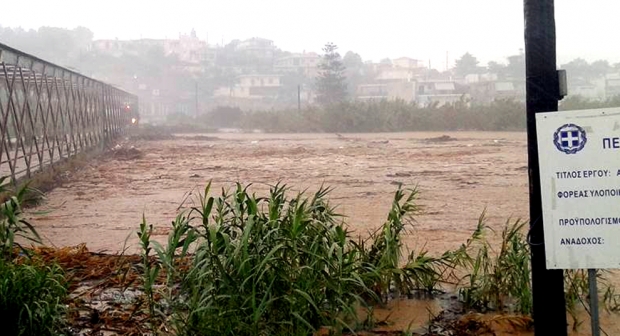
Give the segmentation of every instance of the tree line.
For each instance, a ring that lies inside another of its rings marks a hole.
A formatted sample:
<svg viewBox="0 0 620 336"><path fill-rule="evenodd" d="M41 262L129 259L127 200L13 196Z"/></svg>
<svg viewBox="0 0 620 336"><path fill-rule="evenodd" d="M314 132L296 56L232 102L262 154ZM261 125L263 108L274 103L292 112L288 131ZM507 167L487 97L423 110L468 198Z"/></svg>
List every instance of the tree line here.
<svg viewBox="0 0 620 336"><path fill-rule="evenodd" d="M524 131L526 126L526 111L524 102L509 99L505 100L497 100L488 105L480 105L464 99L453 104L421 106L403 100L359 101L352 100L324 105L317 105L298 110L273 110L249 112L234 108L222 106L197 120L197 124L214 129L221 127L232 127L244 129L248 131L257 130L274 133L388 132L443 131ZM620 107L620 95L603 101L592 101L579 96L569 96L560 102L560 110L570 110Z"/></svg>

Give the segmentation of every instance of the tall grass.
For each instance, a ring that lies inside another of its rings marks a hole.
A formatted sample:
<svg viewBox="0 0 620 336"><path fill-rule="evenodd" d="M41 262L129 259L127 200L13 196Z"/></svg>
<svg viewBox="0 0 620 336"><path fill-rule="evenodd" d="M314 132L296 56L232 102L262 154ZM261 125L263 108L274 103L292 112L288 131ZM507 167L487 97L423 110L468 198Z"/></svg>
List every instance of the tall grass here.
<svg viewBox="0 0 620 336"><path fill-rule="evenodd" d="M568 314L571 318L572 328L576 332L584 321L581 319L583 310L589 311L588 301L589 293L588 271L584 269L576 270L564 270L564 283L566 306ZM608 312L616 312L620 311L620 294L617 293L616 288L612 285L607 277L609 274L609 270L600 269L596 271L597 275L597 280L599 291L603 293L601 303Z"/></svg>
<svg viewBox="0 0 620 336"><path fill-rule="evenodd" d="M371 243L354 239L340 216L326 199L332 189L321 187L315 194L293 193L284 185L272 186L268 197L259 197L249 192L249 186L237 184L233 191L223 189L219 197L211 196L210 184L194 201L194 206L180 213L173 225L166 249L154 242L149 242L149 227L145 220L141 225L139 234L143 248L145 284L151 286L155 267L148 257L153 247L157 256L157 263L166 273L167 295L172 313L171 326L180 335L308 335L327 325L334 333L354 330L362 324L357 318L358 309L374 304L402 279L398 274L401 247L400 236L410 216L417 210L415 190L398 189L386 222ZM152 290L147 288L148 296L152 296ZM156 314L155 309L150 307L150 312Z"/></svg>
<svg viewBox="0 0 620 336"><path fill-rule="evenodd" d="M419 213L420 209L416 203L418 193L417 189L403 189L399 187L395 194L386 222L361 243L361 249L364 253L365 261L374 266L379 272L379 281L373 285L374 292L384 300L389 299L389 293L394 296L407 295L421 291L431 294L437 289L442 281L442 269L448 266L445 258L436 258L428 256L426 250L411 251L404 262L402 253L405 249L401 239L402 234L411 233L413 216ZM364 246L370 246L367 250Z"/></svg>
<svg viewBox="0 0 620 336"><path fill-rule="evenodd" d="M406 189L401 186L396 190L386 221L366 239L352 236L343 218L327 200L331 189L323 187L313 194L291 192L286 185L272 186L267 197L259 197L250 192L250 187L237 184L232 190L222 189L219 196L212 196L210 183L188 209L181 211L174 221L165 247L150 239L151 227L143 218L139 233L143 250L142 270L151 323L154 331L163 326L179 335L308 335L326 327L335 334L372 326L372 306L384 303L391 298L418 293L433 294L442 290L444 284L455 284L461 301L467 309L524 314L529 315L532 309L530 270L530 251L526 236L526 221L508 220L497 234L487 226L486 212L482 213L470 238L461 247L433 257L424 249L404 254L403 234L414 233L412 219L418 212L416 189ZM574 317L574 328L579 326L575 306L587 296L587 282L581 271L567 272L566 283L567 309ZM617 310L620 300L613 287L608 286L603 301L609 310ZM359 310L368 308L367 321L358 320Z"/></svg>
<svg viewBox="0 0 620 336"><path fill-rule="evenodd" d="M502 230L499 250L494 250L487 237L489 229L486 224L485 211L479 218L477 227L469 240L459 249L451 254L450 258L456 267L460 267L466 273L461 282L461 287L459 291L463 301L467 307L476 308L480 310L493 310L517 312L530 315L532 307L530 273L530 257L529 248L523 230L526 223L519 220L507 221Z"/></svg>
<svg viewBox="0 0 620 336"><path fill-rule="evenodd" d="M143 215L143 219L140 225L140 230L138 233L142 254L142 262L139 267L143 276L143 284L144 292L148 309L148 315L151 319L150 324L153 331L155 330L155 321L157 317L161 317L161 313L156 314L156 302L154 292L154 287L158 278L161 268L160 263L151 258L152 247L151 236L153 229L152 225L147 225L146 220Z"/></svg>
<svg viewBox="0 0 620 336"><path fill-rule="evenodd" d="M45 335L55 336L60 334L64 326L63 315L65 311L63 301L67 294L67 287L62 270L56 265L47 266L38 264L34 262L28 262L24 264L16 264L0 259L0 315L3 321L1 335L30 335L34 336Z"/></svg>
<svg viewBox="0 0 620 336"><path fill-rule="evenodd" d="M31 191L26 183L26 185L17 190L13 190L12 186L7 177L0 177L0 199L2 203L0 205L0 259L9 260L13 258L14 248L18 248L23 253L28 253L23 244L19 242L20 239L27 242L40 243L41 239L34 228L28 221L23 218L23 213L22 204L26 201L28 196Z"/></svg>
<svg viewBox="0 0 620 336"><path fill-rule="evenodd" d="M0 204L0 314L2 321L2 335L59 335L64 325L62 317L65 310L62 303L67 294L67 285L62 270L56 265L46 265L31 259L27 249L20 241L41 242L39 237L34 227L23 218L22 204L26 200L29 190L26 186L14 191L5 176L0 181L0 195L4 201ZM20 251L26 258L18 258L15 251Z"/></svg>
<svg viewBox="0 0 620 336"><path fill-rule="evenodd" d="M213 333L259 335L306 335L317 330L321 326L332 326L337 330L355 328L356 305L363 302L361 295L373 295L367 285L376 274L371 266L359 261L360 250L351 242L347 229L337 221L333 210L324 198L330 189L321 189L308 199L302 194L287 199L285 186L272 187L269 198L257 198L248 194L247 189L238 184L233 195L224 194L213 201L203 196L203 203L214 203L213 213L201 212L203 225L200 235L203 240L197 247L191 270L184 279L183 290L187 296L187 314L183 328L185 334L202 335Z"/></svg>
<svg viewBox="0 0 620 336"><path fill-rule="evenodd" d="M530 250L525 233L525 227L527 223L519 220L507 221L502 229L499 244L499 249L494 249L494 245L489 242L488 233L493 231L486 225L485 212L479 219L477 227L466 243L457 250L446 252L444 256L450 268L454 268L456 274L465 274L460 280L458 287L461 299L466 308L471 308L481 311L493 310L503 312L517 313L529 315L532 311L532 290L531 283ZM580 312L580 307L585 307L589 291L587 270L564 270L564 287L567 312L571 318L573 330L577 330L582 323ZM607 271L599 270L597 275L602 292L602 303L608 311L620 311L620 295L605 276Z"/></svg>

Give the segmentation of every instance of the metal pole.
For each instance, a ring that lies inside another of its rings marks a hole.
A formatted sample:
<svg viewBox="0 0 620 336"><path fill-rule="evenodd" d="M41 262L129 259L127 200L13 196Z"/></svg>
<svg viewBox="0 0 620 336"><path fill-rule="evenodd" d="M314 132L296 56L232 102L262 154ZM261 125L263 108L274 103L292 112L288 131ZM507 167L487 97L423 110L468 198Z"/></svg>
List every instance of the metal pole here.
<svg viewBox="0 0 620 336"><path fill-rule="evenodd" d="M198 108L198 84L196 80L195 82L195 118L198 118L198 113L199 115Z"/></svg>
<svg viewBox="0 0 620 336"><path fill-rule="evenodd" d="M592 336L600 336L599 314L598 305L598 293L597 286L596 269L589 269L588 272L589 287L590 305L591 324L592 332Z"/></svg>
<svg viewBox="0 0 620 336"><path fill-rule="evenodd" d="M530 193L530 233L533 301L533 312L535 336L567 336L567 325L565 301L563 283L563 270L547 270L546 265L542 211L541 190L535 114L541 112L558 111L559 87L556 59L556 44L554 10L554 0L524 0L526 68L528 160Z"/></svg>
<svg viewBox="0 0 620 336"><path fill-rule="evenodd" d="M298 90L297 94L298 102L298 111L301 111L301 87L302 86L298 85Z"/></svg>

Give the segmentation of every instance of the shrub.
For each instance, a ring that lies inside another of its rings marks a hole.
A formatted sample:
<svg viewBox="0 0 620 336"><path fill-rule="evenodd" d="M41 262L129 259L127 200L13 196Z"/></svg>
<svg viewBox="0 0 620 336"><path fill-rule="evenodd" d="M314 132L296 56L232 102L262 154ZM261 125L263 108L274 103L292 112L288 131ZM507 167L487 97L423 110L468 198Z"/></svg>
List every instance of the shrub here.
<svg viewBox="0 0 620 336"><path fill-rule="evenodd" d="M522 103L511 100L498 100L489 105L472 105L464 100L441 106L435 104L423 107L400 100L392 101L382 100L368 102L354 101L321 107L310 107L300 111L295 110L265 111L244 114L240 122L241 127L248 129L261 129L267 132L389 132L412 131L447 131L466 130L489 131L525 130L525 108Z"/></svg>
<svg viewBox="0 0 620 336"><path fill-rule="evenodd" d="M243 114L242 110L238 107L218 106L217 107L205 115L201 117L201 121L205 122L212 127L235 127L238 123Z"/></svg>

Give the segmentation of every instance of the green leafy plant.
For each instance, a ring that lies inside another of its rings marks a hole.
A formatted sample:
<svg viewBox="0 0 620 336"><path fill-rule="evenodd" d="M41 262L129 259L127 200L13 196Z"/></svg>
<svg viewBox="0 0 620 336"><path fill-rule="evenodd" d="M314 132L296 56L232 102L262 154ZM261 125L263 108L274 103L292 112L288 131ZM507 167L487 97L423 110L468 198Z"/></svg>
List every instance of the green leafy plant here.
<svg viewBox="0 0 620 336"><path fill-rule="evenodd" d="M3 322L3 334L10 335L47 335L54 336L60 334L64 326L63 315L65 311L63 302L67 294L67 285L62 271L57 265L45 266L30 261L20 264L16 264L0 259L0 312Z"/></svg>
<svg viewBox="0 0 620 336"><path fill-rule="evenodd" d="M526 223L519 220L506 222L501 234L501 242L499 250L494 250L492 246L488 241L486 232L490 230L485 223L486 212L483 212L479 219L477 227L469 240L458 250L451 254L452 262L466 272L459 290L462 299L466 306L483 310L489 309L503 311L517 312L525 314L530 314L532 308L531 293L529 248L523 230Z"/></svg>
<svg viewBox="0 0 620 336"><path fill-rule="evenodd" d="M572 329L576 332L583 322L579 317L578 312L578 308L580 303L586 296L589 292L588 275L586 270L565 270L564 275L564 285L566 305L567 310L572 320Z"/></svg>
<svg viewBox="0 0 620 336"><path fill-rule="evenodd" d="M361 250L365 255L365 260L376 268L380 275L380 281L374 285L375 292L385 300L389 299L390 292L394 291L393 296L399 296L421 290L431 294L435 291L442 280L442 269L447 266L444 258L437 258L429 256L425 250L413 251L409 254L404 262L402 253L404 247L400 237L413 228L413 216L419 213L420 209L416 203L418 193L418 189L404 189L400 186L394 196L391 209L386 222L365 240L361 242ZM365 246L370 246L366 253Z"/></svg>
<svg viewBox="0 0 620 336"><path fill-rule="evenodd" d="M217 199L202 197L199 207L193 209L200 217L202 224L201 236L203 240L197 247L192 268L184 279L182 292L188 297L186 320L184 333L198 335L216 332L228 334L285 334L296 335L307 334L324 325L352 329L350 323L355 317L355 304L360 302L359 293L369 292L363 279L366 271L357 259L358 252L350 242L346 229L335 222L333 210L323 199L330 190L321 188L312 198L305 198L302 193L291 199L286 197L287 187L277 185L272 188L269 198L258 198L248 193L247 189L238 184L232 195L225 192ZM205 212L214 209L216 213Z"/></svg>
<svg viewBox="0 0 620 336"><path fill-rule="evenodd" d="M151 257L152 248L150 239L153 229L152 225L148 225L144 216L143 217L138 235L140 242L142 257L142 262L139 266L143 277L143 287L146 298L151 327L154 331L156 321L161 314L156 308L156 303L154 292L154 288L161 269L159 262Z"/></svg>
<svg viewBox="0 0 620 336"><path fill-rule="evenodd" d="M231 335L307 335L325 326L333 333L353 330L364 324L356 318L358 309L379 302L379 296L386 295L390 285L404 284L432 287L421 275L431 267L422 265L431 260L424 253L412 260L407 271L400 270L401 248L400 235L418 209L415 203L417 190L398 189L387 221L375 234L376 239L357 242L352 239L347 227L327 200L331 189L322 187L308 197L304 192L289 197L290 190L283 184L272 186L268 197L258 197L248 191L250 187L239 184L231 191L223 189L219 197L210 196L211 184L198 194L188 212L182 211L173 222L166 248L150 239L151 228L144 218L138 234L143 252L142 272L151 316L157 314L153 287L161 269L166 272L167 298L171 303L173 328L178 335L208 335L216 333ZM149 258L153 249L158 261ZM411 281L413 274L419 277Z"/></svg>
<svg viewBox="0 0 620 336"><path fill-rule="evenodd" d="M10 260L13 256L14 248L18 248L24 254L28 253L23 244L16 240L19 238L25 241L36 243L40 243L41 239L34 228L28 221L23 218L23 212L22 205L31 190L27 184L14 192L8 177L0 177L0 199L2 202L0 205L0 259Z"/></svg>
<svg viewBox="0 0 620 336"><path fill-rule="evenodd" d="M0 315L3 321L3 334L12 335L58 335L64 326L63 317L65 310L63 302L67 294L67 284L65 280L63 271L55 264L45 265L31 258L31 254L18 240L40 243L40 238L33 226L23 218L22 204L27 198L30 191L27 184L15 192L8 181L6 176L0 179L0 196L3 200L0 206ZM16 249L26 256L19 259L15 253Z"/></svg>
<svg viewBox="0 0 620 336"><path fill-rule="evenodd" d="M417 190L399 187L395 193L386 221L366 239L353 239L342 217L327 200L331 189L322 187L313 194L291 192L287 186L278 184L270 188L269 196L259 197L250 192L251 185L244 186L238 183L231 189L222 189L220 196L212 196L211 184L195 196L188 210L181 211L172 223L166 247L151 240L152 227L143 219L139 233L142 249L142 273L153 329L156 322L163 323L177 335L270 335L274 334L307 335L321 330L336 334L374 327L373 306L397 297L414 293L436 293L446 283L455 284L461 300L467 309L527 314L531 313L530 252L525 233L526 222L508 219L499 233L491 239L490 233L495 234L486 224L486 211L482 213L471 236L460 248L446 252L439 256L432 256L423 248L405 255L401 235L413 233L413 216L418 213ZM567 310L571 313L587 293L587 281L581 271L569 271L566 277ZM618 297L613 287L604 282L607 287L603 301L610 310L618 309ZM167 290L155 295L155 287L162 282ZM369 311L365 319L359 320L358 313L363 310ZM574 314L574 328L580 325Z"/></svg>

